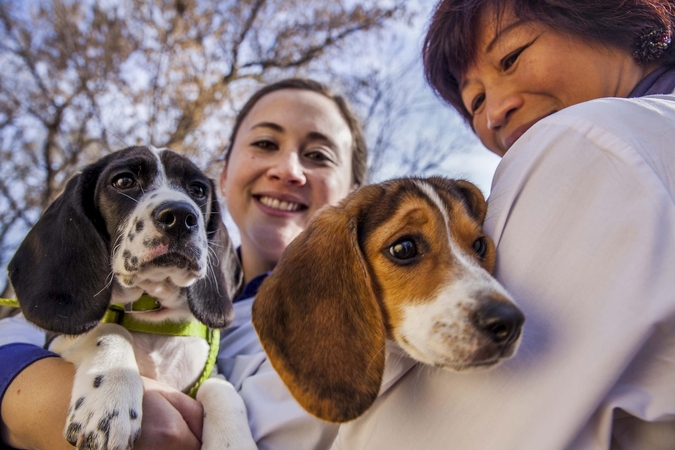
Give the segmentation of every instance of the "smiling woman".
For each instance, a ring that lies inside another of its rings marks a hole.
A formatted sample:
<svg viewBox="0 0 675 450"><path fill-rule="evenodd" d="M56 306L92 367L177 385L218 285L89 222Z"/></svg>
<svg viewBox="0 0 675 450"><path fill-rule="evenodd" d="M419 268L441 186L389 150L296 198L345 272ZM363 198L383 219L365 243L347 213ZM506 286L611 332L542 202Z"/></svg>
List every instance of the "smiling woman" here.
<svg viewBox="0 0 675 450"><path fill-rule="evenodd" d="M221 187L226 196L228 209L241 234L244 271L247 280L273 268L287 245L305 228L310 217L324 204L334 204L349 193L354 186L352 171L352 134L336 103L325 95L307 90L283 89L265 95L250 110L239 126L227 157L226 167L221 176Z"/></svg>
<svg viewBox="0 0 675 450"><path fill-rule="evenodd" d="M508 10L501 17L501 26L495 34L485 31L497 29L490 21L498 20L492 16L484 16L479 29L486 30L479 34L477 58L462 76L460 92L464 108L469 112L473 129L486 147L501 156L533 125L542 119L571 105L602 97L627 97L637 83L656 67L655 63L644 65L635 60L631 54L614 47L592 46L581 38L564 34L538 22L527 22L519 19Z"/></svg>

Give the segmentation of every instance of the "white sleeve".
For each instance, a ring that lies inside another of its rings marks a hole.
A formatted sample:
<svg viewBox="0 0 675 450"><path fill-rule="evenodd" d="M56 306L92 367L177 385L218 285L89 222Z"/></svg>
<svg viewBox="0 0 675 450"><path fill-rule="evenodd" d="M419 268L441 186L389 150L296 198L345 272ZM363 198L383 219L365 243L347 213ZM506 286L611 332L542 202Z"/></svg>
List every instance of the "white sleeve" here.
<svg viewBox="0 0 675 450"><path fill-rule="evenodd" d="M499 167L491 196L486 229L498 245L497 277L512 294L526 316L521 347L513 359L490 371L458 374L418 365L368 411L364 419L342 427L333 449L366 449L452 448L456 450L544 450L581 449L663 450L675 448L675 211L672 188L675 177L675 108L650 110L616 102L590 108L588 117L593 119L614 109L625 110L625 124L600 123L572 114L558 114L537 124L511 148Z"/></svg>
<svg viewBox="0 0 675 450"><path fill-rule="evenodd" d="M40 347L44 347L46 338L45 333L43 330L27 322L22 314L0 320L0 346L13 343L26 343L35 345Z"/></svg>

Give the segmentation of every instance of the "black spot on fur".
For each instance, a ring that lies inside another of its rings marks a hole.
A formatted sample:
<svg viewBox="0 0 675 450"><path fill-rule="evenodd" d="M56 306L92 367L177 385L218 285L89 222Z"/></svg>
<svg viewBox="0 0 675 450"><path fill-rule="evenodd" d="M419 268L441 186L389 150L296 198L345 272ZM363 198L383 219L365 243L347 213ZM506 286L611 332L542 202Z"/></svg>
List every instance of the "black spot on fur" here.
<svg viewBox="0 0 675 450"><path fill-rule="evenodd" d="M97 341L96 346L100 346L105 342L101 339Z"/></svg>
<svg viewBox="0 0 675 450"><path fill-rule="evenodd" d="M135 442L140 438L141 434L141 429L138 429L135 434L133 441L134 442Z"/></svg>
<svg viewBox="0 0 675 450"><path fill-rule="evenodd" d="M141 232L144 228L144 222L141 220L140 220L136 223L135 230L136 228L136 232Z"/></svg>
<svg viewBox="0 0 675 450"><path fill-rule="evenodd" d="M72 422L68 427L66 431L66 438L71 445L76 445L78 437L82 429L82 425L76 422Z"/></svg>
<svg viewBox="0 0 675 450"><path fill-rule="evenodd" d="M150 199L154 199L157 198L158 194L156 193L155 193L151 195L150 198Z"/></svg>
<svg viewBox="0 0 675 450"><path fill-rule="evenodd" d="M103 379L104 378L103 375L99 375L95 377L93 385L94 388L98 388L102 385Z"/></svg>
<svg viewBox="0 0 675 450"><path fill-rule="evenodd" d="M97 434L94 432L89 432L91 433L87 434L82 444L78 449L87 450L95 450L99 448L100 447L98 441Z"/></svg>
<svg viewBox="0 0 675 450"><path fill-rule="evenodd" d="M129 251L125 251L123 254L124 258L124 266L127 271L132 272L136 271L139 269L138 264L138 258L137 256L133 256Z"/></svg>
<svg viewBox="0 0 675 450"><path fill-rule="evenodd" d="M81 397L76 401L74 409L77 410L81 407L84 402L85 398L83 397Z"/></svg>
<svg viewBox="0 0 675 450"><path fill-rule="evenodd" d="M135 233L134 235L131 231L128 236L129 237L129 241L132 242L133 242L133 241L135 237Z"/></svg>
<svg viewBox="0 0 675 450"><path fill-rule="evenodd" d="M129 415L132 420L136 420L138 418L138 414L137 413L134 409L132 409L129 411Z"/></svg>
<svg viewBox="0 0 675 450"><path fill-rule="evenodd" d="M98 428L101 431L105 433L109 433L111 419L108 417L104 417L99 421Z"/></svg>
<svg viewBox="0 0 675 450"><path fill-rule="evenodd" d="M119 411L115 410L113 412L109 413L99 421L98 428L101 431L107 435L108 433L109 435L111 421L119 415Z"/></svg>
<svg viewBox="0 0 675 450"><path fill-rule="evenodd" d="M159 237L155 237L151 239L147 239L143 241L143 245L148 248L155 248L161 244L162 244L162 239Z"/></svg>

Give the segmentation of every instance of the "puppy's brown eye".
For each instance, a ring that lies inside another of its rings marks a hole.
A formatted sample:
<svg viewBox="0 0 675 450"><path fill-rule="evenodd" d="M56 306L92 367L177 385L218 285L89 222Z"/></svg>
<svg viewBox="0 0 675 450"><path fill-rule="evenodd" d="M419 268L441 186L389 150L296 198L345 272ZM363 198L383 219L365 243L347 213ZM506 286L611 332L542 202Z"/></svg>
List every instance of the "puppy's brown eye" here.
<svg viewBox="0 0 675 450"><path fill-rule="evenodd" d="M473 246L472 244L473 249L478 256L479 258L483 259L485 256L487 252L488 247L486 241L485 243L485 238L482 237L473 242Z"/></svg>
<svg viewBox="0 0 675 450"><path fill-rule="evenodd" d="M417 247L414 242L410 239L404 239L395 243L389 248L389 252L391 256L398 260L408 260L418 255Z"/></svg>
<svg viewBox="0 0 675 450"><path fill-rule="evenodd" d="M189 186L189 192L192 197L196 199L203 199L206 195L206 188L203 184L199 183L193 183L193 184Z"/></svg>
<svg viewBox="0 0 675 450"><path fill-rule="evenodd" d="M136 181L131 175L127 174L122 174L115 177L112 182L112 186L118 189L130 189L136 185Z"/></svg>

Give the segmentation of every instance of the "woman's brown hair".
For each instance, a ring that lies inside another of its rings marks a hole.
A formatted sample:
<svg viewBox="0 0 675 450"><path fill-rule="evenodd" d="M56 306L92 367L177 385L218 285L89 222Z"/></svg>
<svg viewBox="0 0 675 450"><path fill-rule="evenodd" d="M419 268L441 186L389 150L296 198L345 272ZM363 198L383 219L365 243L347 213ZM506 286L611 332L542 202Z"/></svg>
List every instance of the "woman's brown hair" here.
<svg viewBox="0 0 675 450"><path fill-rule="evenodd" d="M289 78L264 86L253 94L238 113L224 156L226 161L228 160L237 134L241 124L251 110L260 99L266 95L273 92L286 89L294 89L310 91L323 95L335 103L348 126L352 136L352 183L358 186L366 184L367 170L367 148L364 135L359 120L345 99L341 96L332 93L328 87L314 80L298 78Z"/></svg>
<svg viewBox="0 0 675 450"><path fill-rule="evenodd" d="M505 11L512 11L519 20L539 22L557 31L581 38L587 41L618 48L633 54L639 37L652 30L662 30L671 34L675 29L675 7L672 0L440 0L430 22L423 48L423 60L426 79L437 94L461 113L469 121L470 114L463 104L460 93L460 82L462 76L473 62L477 51L477 37L480 20L484 14L494 14L498 20ZM671 45L657 60L663 65L675 65L675 48Z"/></svg>

